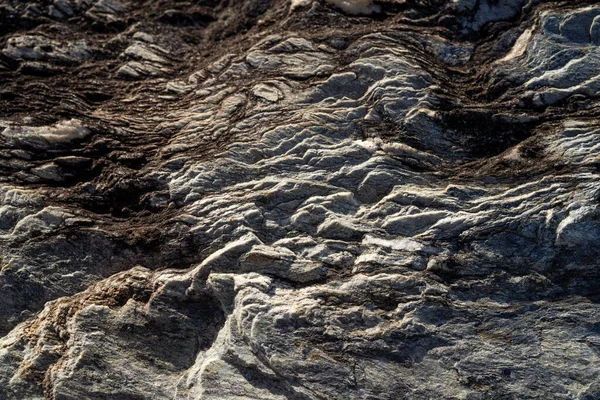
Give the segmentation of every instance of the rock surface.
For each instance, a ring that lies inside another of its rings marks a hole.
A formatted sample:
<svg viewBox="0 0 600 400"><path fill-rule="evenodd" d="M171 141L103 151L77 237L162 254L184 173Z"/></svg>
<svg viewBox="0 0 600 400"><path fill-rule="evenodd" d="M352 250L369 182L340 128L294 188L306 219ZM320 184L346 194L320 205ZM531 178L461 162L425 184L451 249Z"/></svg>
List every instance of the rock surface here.
<svg viewBox="0 0 600 400"><path fill-rule="evenodd" d="M309 1L251 0L240 1L4 0L0 10L0 399L364 399L600 399L600 134L598 92L600 88L600 7L594 1L456 0Z"/></svg>

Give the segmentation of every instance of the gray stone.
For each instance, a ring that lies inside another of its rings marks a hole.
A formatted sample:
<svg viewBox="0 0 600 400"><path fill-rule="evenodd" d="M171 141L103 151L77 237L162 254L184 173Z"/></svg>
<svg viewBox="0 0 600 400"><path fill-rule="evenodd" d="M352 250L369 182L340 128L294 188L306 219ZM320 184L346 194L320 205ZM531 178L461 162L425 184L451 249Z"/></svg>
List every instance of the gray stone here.
<svg viewBox="0 0 600 400"><path fill-rule="evenodd" d="M58 0L37 5L8 0L0 6L1 67L0 74L0 304L0 399L351 399L597 399L600 370L599 286L600 179L598 7L594 2L482 1L395 2L346 1L298 3L251 0L213 6L170 1Z"/></svg>

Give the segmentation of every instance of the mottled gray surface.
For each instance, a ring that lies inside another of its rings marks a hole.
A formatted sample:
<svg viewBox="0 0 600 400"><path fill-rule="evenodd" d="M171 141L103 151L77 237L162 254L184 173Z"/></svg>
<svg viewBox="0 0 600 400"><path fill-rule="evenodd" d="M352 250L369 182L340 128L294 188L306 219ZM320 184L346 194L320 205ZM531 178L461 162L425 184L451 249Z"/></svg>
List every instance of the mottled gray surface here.
<svg viewBox="0 0 600 400"><path fill-rule="evenodd" d="M4 25L0 71L15 82L2 88L0 213L0 399L358 399L600 399L600 209L598 93L600 78L600 8L591 1L454 1L358 3L368 16L349 16L340 2L323 3L245 2L231 7L220 3L138 5L114 0L59 0L38 4L23 2L0 5ZM52 81L72 84L51 97ZM94 22L95 34L76 24ZM71 38L59 32L76 25Z"/></svg>

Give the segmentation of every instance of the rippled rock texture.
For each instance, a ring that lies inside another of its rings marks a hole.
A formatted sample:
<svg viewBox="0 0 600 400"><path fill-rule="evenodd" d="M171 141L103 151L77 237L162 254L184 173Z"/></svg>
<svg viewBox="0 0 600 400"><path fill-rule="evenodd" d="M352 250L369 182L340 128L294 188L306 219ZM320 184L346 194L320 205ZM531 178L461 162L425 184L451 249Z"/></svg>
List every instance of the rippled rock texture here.
<svg viewBox="0 0 600 400"><path fill-rule="evenodd" d="M0 12L0 399L303 399L600 399L600 186L599 173L600 8L595 1L487 0L327 0L154 1L122 0L4 0Z"/></svg>

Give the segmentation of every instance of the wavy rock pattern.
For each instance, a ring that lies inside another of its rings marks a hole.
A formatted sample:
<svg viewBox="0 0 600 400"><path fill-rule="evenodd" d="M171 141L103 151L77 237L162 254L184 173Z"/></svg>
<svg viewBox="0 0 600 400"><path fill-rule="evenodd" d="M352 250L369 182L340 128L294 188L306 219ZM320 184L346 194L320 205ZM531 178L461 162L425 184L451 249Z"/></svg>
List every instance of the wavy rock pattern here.
<svg viewBox="0 0 600 400"><path fill-rule="evenodd" d="M598 87L600 59L600 8L591 1L491 0L338 2L250 0L233 4L223 1L9 0L0 6L0 359L0 399L600 399L600 252Z"/></svg>

